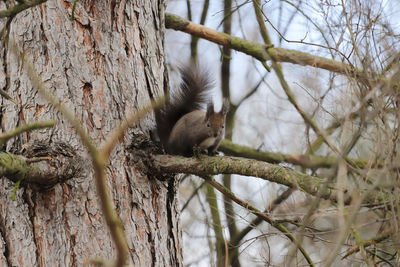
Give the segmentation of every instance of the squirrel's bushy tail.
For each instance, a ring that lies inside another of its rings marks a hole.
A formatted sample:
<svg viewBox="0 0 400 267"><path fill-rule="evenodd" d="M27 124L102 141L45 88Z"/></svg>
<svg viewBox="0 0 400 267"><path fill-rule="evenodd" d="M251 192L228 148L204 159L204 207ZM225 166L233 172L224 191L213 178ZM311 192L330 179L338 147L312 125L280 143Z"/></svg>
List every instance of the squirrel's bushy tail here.
<svg viewBox="0 0 400 267"><path fill-rule="evenodd" d="M178 89L173 91L169 99L162 109L156 112L157 131L161 142L165 150L167 147L168 139L173 128L176 123L182 116L195 110L203 110L205 104L210 101L210 91L213 85L209 74L206 70L202 70L198 65L188 65L179 68L182 80Z"/></svg>

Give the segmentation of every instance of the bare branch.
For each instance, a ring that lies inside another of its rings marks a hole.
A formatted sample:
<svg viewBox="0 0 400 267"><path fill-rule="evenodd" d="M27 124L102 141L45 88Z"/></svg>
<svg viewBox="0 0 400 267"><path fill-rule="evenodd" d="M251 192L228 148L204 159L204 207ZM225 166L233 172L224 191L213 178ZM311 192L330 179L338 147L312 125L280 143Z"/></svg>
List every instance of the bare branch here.
<svg viewBox="0 0 400 267"><path fill-rule="evenodd" d="M397 231L393 230L390 230L386 231L375 238L364 242L363 245L364 248L368 247L372 245L375 245L391 237ZM347 258L349 256L360 251L360 246L357 245L352 247L347 250L345 255L341 258L343 259Z"/></svg>
<svg viewBox="0 0 400 267"><path fill-rule="evenodd" d="M310 257L301 244L299 244L293 235L280 223L274 220L250 204L242 200L237 197L229 190L225 187L214 180L212 177L202 176L206 181L216 189L239 205L243 207L262 219L287 236L292 242L296 244L310 266L314 266L314 264Z"/></svg>
<svg viewBox="0 0 400 267"><path fill-rule="evenodd" d="M172 29L188 33L221 45L237 50L253 57L263 62L273 59L277 62L287 62L295 64L310 66L323 69L356 78L362 78L366 79L364 70L356 69L344 63L298 51L272 47L272 45L267 46L259 43L253 42L229 35L192 22L173 14L166 13L166 27ZM378 77L378 75L374 75L370 72L369 77Z"/></svg>
<svg viewBox="0 0 400 267"><path fill-rule="evenodd" d="M245 228L240 231L234 238L229 241L234 245L238 244L247 234L263 221L261 217L257 217L249 223L248 224ZM264 213L268 213L267 212L271 213L275 208L289 197L295 190L293 188L289 188L285 191L273 201L269 209L265 210Z"/></svg>

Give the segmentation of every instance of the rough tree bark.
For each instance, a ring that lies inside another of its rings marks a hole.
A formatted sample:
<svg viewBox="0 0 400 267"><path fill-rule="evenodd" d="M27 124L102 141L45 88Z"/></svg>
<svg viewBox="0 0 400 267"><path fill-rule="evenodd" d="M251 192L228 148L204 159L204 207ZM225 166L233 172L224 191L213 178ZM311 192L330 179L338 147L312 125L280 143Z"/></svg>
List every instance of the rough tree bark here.
<svg viewBox="0 0 400 267"><path fill-rule="evenodd" d="M80 119L92 138L99 145L128 113L146 105L154 98L162 94L165 85L163 40L164 30L164 7L162 1L128 1L86 0L78 1L74 20L69 19L73 1L53 0L25 11L17 15L11 24L9 36L33 63L41 78L49 89ZM76 133L63 116L44 100L32 85L21 61L9 50L10 41L0 46L0 87L18 101L17 105L1 98L1 128L4 133L22 124L39 120L55 119L58 123L54 128L25 133L7 143L6 150L18 153L28 151L38 143L51 145L61 143L71 147L81 161L81 172L70 179L49 189L39 190L27 185L18 190L16 201L11 200L14 183L6 178L0 178L0 266L81 266L90 258L100 258L111 260L115 258L115 250L99 206L89 158ZM130 263L139 266L180 266L182 262L174 181L162 182L146 174L140 164L140 160L132 155L132 144L140 133L147 135L154 127L153 115L149 115L130 131L113 152L107 170L109 186L116 209L123 222L130 252ZM5 4L1 1L0 8L5 9Z"/></svg>

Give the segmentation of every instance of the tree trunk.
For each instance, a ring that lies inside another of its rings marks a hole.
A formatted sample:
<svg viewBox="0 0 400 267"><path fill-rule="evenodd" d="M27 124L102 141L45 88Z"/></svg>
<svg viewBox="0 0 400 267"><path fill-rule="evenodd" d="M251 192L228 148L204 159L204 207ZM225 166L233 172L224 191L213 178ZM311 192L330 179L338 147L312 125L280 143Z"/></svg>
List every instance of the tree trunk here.
<svg viewBox="0 0 400 267"><path fill-rule="evenodd" d="M0 47L0 86L18 101L17 105L2 98L1 120L2 132L8 131L19 125L39 120L56 119L58 124L53 128L25 133L7 143L7 151L18 152L30 149L39 143L51 146L60 142L70 147L81 159L82 171L67 181L45 190L37 190L28 185L24 186L17 191L16 200L12 201L14 183L5 178L0 178L0 266L83 266L88 259L99 258L112 261L117 255L100 209L89 156L75 131L62 115L46 102L32 85L23 64L9 48L11 41L34 63L35 68L46 85L80 120L91 137L100 145L126 114L146 105L162 93L166 80L164 76L164 7L162 1L110 1L104 0L78 1L75 12L75 20L70 20L72 1L53 0L25 11L17 15L11 24L8 43ZM177 224L178 216L174 181L162 182L146 174L138 160L132 156L131 144L135 143L137 134L149 135L154 126L153 114L149 114L129 132L113 151L107 170L107 180L116 209L123 222L130 252L129 263L138 266L181 266L181 239ZM5 10L3 1L0 7Z"/></svg>

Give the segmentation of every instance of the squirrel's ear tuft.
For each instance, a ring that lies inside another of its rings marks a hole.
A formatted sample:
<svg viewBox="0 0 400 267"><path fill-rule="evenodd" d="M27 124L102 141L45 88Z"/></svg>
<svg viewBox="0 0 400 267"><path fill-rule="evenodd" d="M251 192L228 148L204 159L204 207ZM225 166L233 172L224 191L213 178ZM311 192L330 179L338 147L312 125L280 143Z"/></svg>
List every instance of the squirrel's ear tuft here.
<svg viewBox="0 0 400 267"><path fill-rule="evenodd" d="M223 101L223 103L220 113L224 115L224 116L228 113L230 105L229 100L226 98L224 98Z"/></svg>
<svg viewBox="0 0 400 267"><path fill-rule="evenodd" d="M207 109L205 118L206 122L210 117L211 115L215 113L214 110L214 106L212 102L209 102L207 105Z"/></svg>

